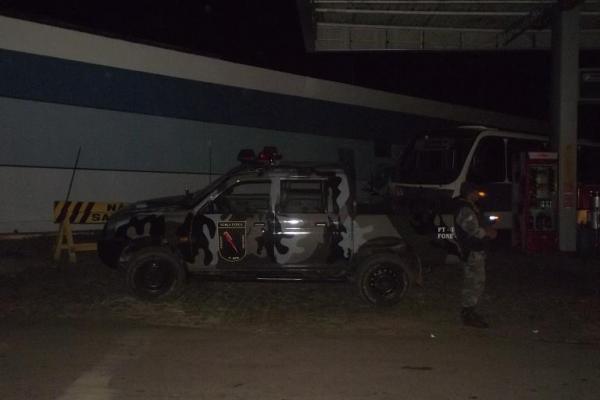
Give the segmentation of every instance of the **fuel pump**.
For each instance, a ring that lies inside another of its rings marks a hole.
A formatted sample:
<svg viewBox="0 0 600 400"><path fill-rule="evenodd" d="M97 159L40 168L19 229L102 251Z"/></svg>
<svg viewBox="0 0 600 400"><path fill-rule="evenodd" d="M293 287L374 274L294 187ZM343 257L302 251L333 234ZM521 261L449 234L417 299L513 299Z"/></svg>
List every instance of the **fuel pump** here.
<svg viewBox="0 0 600 400"><path fill-rule="evenodd" d="M593 230L597 233L600 228L600 191L592 191L591 194L592 204L590 216L590 225Z"/></svg>
<svg viewBox="0 0 600 400"><path fill-rule="evenodd" d="M577 239L577 253L582 256L598 255L600 252L600 185L594 184L580 184L578 187L578 203L577 220L578 224Z"/></svg>
<svg viewBox="0 0 600 400"><path fill-rule="evenodd" d="M519 176L512 181L518 186L514 192L513 205L513 211L518 221L514 228L513 235L513 243L519 245L525 252L543 252L557 249L558 237L558 207L557 179L558 161L557 153L549 152L528 152L520 154Z"/></svg>
<svg viewBox="0 0 600 400"><path fill-rule="evenodd" d="M580 253L584 253L591 250L594 254L598 254L600 243L600 191L596 190L589 191L589 208L586 212L586 218L582 218L580 231L585 235L584 231L588 231L587 238L586 247L580 249Z"/></svg>

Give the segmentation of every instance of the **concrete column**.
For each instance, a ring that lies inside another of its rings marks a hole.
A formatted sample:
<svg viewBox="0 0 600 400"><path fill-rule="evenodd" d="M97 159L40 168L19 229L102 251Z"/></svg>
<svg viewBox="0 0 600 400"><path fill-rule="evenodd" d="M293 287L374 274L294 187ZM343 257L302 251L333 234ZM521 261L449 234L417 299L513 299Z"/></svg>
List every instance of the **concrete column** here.
<svg viewBox="0 0 600 400"><path fill-rule="evenodd" d="M579 96L579 55L580 5L566 9L559 9L556 13L552 31L553 63L552 124L553 148L559 152L559 218L558 222L559 232L559 247L561 251L571 252L576 250L577 151L578 104ZM559 1L559 4L569 2Z"/></svg>

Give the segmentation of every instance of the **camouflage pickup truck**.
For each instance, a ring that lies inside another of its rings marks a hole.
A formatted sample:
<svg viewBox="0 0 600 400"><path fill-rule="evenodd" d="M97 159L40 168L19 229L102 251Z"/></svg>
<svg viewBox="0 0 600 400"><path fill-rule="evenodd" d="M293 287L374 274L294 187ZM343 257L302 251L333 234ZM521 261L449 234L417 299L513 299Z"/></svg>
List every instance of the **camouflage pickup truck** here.
<svg viewBox="0 0 600 400"><path fill-rule="evenodd" d="M125 268L127 285L135 295L147 299L159 299L176 296L182 290L188 273L212 274L229 277L302 280L346 279L355 282L362 299L376 306L392 305L400 301L411 285L421 280L420 261L398 232L393 217L386 215L357 215L353 189L347 174L341 166L275 162L272 157L257 162L252 153L240 152L242 163L200 191L179 196L138 202L118 211L107 221L98 244L98 251L103 262L111 266Z"/></svg>

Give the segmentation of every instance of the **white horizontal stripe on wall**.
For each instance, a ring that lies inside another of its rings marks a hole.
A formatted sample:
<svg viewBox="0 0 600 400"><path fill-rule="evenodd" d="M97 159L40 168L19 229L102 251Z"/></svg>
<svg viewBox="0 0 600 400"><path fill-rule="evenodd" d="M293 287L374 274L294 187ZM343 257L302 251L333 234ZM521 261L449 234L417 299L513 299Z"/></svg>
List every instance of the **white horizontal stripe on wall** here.
<svg viewBox="0 0 600 400"><path fill-rule="evenodd" d="M466 123L481 124L515 130L534 132L545 132L546 124L541 121L451 104L392 93L249 66L182 52L115 39L17 19L0 16L0 48L22 52L167 76L268 92L348 104Z"/></svg>

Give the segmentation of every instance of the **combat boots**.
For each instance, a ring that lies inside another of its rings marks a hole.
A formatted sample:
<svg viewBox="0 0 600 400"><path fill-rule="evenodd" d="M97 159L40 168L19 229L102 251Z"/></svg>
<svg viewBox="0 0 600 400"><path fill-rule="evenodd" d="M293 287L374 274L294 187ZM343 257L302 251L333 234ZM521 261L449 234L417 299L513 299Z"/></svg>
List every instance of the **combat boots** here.
<svg viewBox="0 0 600 400"><path fill-rule="evenodd" d="M461 312L461 318L464 325L467 326L479 328L488 328L489 324L485 321L483 317L475 311L474 307L464 307Z"/></svg>

